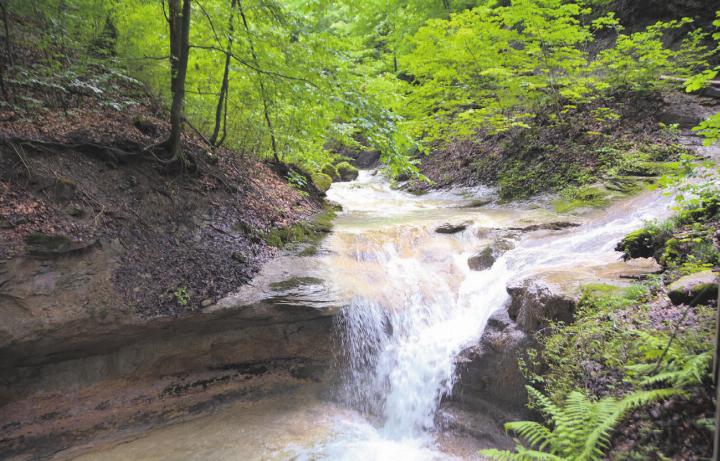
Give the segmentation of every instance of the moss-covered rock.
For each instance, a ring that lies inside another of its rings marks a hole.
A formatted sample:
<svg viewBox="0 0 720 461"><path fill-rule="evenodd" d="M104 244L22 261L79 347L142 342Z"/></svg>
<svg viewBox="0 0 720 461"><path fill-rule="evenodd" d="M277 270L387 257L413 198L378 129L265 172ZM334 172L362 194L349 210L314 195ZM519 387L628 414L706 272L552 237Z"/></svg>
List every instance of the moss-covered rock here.
<svg viewBox="0 0 720 461"><path fill-rule="evenodd" d="M348 162L341 162L335 166L336 169L341 181L349 181L353 180L357 178L359 174L359 170Z"/></svg>
<svg viewBox="0 0 720 461"><path fill-rule="evenodd" d="M289 245L298 244L307 245L300 255L309 255L314 253L314 249L321 239L332 230L332 224L336 214L337 208L330 205L326 205L325 210L315 215L313 219L309 221L300 222L287 227L273 229L263 234L262 237L269 245L279 248L283 248Z"/></svg>
<svg viewBox="0 0 720 461"><path fill-rule="evenodd" d="M331 176L324 173L318 172L312 173L312 179L313 183L318 190L325 192L330 188L333 181Z"/></svg>
<svg viewBox="0 0 720 461"><path fill-rule="evenodd" d="M628 234L618 243L615 249L624 253L623 259L627 259L652 257L661 262L663 252L666 244L672 236L672 229L667 226L652 224Z"/></svg>
<svg viewBox="0 0 720 461"><path fill-rule="evenodd" d="M340 177L336 168L332 164L328 163L321 168L320 172L327 175L331 177L332 181L335 182L340 180Z"/></svg>
<svg viewBox="0 0 720 461"><path fill-rule="evenodd" d="M717 302L718 292L718 275L710 270L704 271L682 277L668 286L668 295L674 304L687 304L691 305L704 304L713 304Z"/></svg>

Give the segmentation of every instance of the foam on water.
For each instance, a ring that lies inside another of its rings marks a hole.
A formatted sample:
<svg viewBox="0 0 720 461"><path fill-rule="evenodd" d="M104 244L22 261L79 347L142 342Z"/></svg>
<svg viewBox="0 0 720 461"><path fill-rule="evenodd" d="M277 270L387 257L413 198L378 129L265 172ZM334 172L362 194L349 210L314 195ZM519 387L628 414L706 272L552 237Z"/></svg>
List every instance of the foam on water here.
<svg viewBox="0 0 720 461"><path fill-rule="evenodd" d="M322 459L352 460L357 459L388 460L446 459L435 447L432 437L437 409L442 398L452 391L456 357L462 349L480 337L491 314L504 306L508 299L506 285L513 277L541 269L578 267L613 263L620 256L612 249L623 235L641 226L643 221L667 214L670 198L657 193L644 195L632 201L615 207L579 227L558 233L546 232L521 238L513 249L501 256L489 270L471 272L467 265L467 257L477 251L480 243L475 227L453 236L434 233L421 216L433 209L455 207L465 199L461 194L439 194L417 197L391 189L382 179L363 173L358 182L332 187L329 197L342 204L347 215L362 213L364 220L402 214L417 216L416 220L397 220L402 229L383 233L384 238L369 239L355 229L345 231L355 233L332 250L355 259L352 275L338 270L339 283L353 291L351 279L369 279L371 283L357 283L358 290L341 313L339 325L345 372L343 396L347 404L368 416L364 422L338 422L337 434L314 454ZM451 239L458 249L442 264L422 256L423 247ZM344 231L341 218L335 232L341 236ZM474 226L483 226L481 213ZM412 238L411 250L404 250Z"/></svg>

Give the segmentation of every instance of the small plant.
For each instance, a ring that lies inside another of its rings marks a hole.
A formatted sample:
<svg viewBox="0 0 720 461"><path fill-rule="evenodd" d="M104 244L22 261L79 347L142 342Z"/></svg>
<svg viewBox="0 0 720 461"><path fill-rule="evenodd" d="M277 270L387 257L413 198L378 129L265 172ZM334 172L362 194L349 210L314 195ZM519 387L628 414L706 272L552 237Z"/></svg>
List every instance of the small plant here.
<svg viewBox="0 0 720 461"><path fill-rule="evenodd" d="M295 170L291 170L288 174L287 179L289 184L294 188L300 190L304 189L307 185L307 180L305 176Z"/></svg>
<svg viewBox="0 0 720 461"><path fill-rule="evenodd" d="M183 287L177 287L173 294L179 305L184 306L188 305L190 298L189 292L188 292L187 288Z"/></svg>
<svg viewBox="0 0 720 461"><path fill-rule="evenodd" d="M712 361L712 349L695 354L691 353L677 341L671 342L667 335L650 334L639 330L637 334L640 339L640 350L643 354L644 363L630 365L626 368L632 380L637 380L639 385L648 386L664 384L680 387L699 384L708 376Z"/></svg>
<svg viewBox="0 0 720 461"><path fill-rule="evenodd" d="M610 443L611 434L627 413L641 406L682 393L675 389L665 389L633 392L620 399L610 396L599 400L592 400L580 391L572 391L562 405L557 405L539 391L528 386L527 390L531 398L547 418L552 428L533 421L510 422L505 425L506 430L516 433L530 444L530 449L517 442L515 452L494 449L481 451L482 455L501 461L563 460L572 461L598 461L602 459Z"/></svg>

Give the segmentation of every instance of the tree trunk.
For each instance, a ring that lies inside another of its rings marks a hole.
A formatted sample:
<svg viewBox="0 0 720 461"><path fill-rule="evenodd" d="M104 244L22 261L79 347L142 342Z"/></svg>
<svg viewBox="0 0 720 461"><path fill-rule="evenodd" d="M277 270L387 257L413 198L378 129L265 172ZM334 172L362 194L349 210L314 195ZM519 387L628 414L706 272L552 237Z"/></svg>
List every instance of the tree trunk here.
<svg viewBox="0 0 720 461"><path fill-rule="evenodd" d="M212 145L216 147L220 145L225 138L224 134L220 141L218 141L221 125L223 125L223 109L225 109L225 115L227 110L227 102L229 87L229 74L233 43L234 27L234 13L237 0L232 0L231 5L231 9L229 19L229 30L225 64L223 78L217 104L215 116L215 124L213 132L209 140Z"/></svg>
<svg viewBox="0 0 720 461"><path fill-rule="evenodd" d="M245 30L248 36L249 45L251 53L256 70L262 99L263 103L264 117L270 134L271 144L274 160L280 164L280 161L277 149L277 145L269 109L269 104L266 90L262 75L261 75L259 63L254 47L252 37L244 11L240 0L237 0L238 9L242 19Z"/></svg>
<svg viewBox="0 0 720 461"><path fill-rule="evenodd" d="M171 132L165 143L165 147L172 161L184 160L181 145L181 136L184 118L184 110L185 84L189 53L189 41L191 0L168 0L169 10L170 45L171 77L172 104L170 118Z"/></svg>
<svg viewBox="0 0 720 461"><path fill-rule="evenodd" d="M12 48L12 39L10 31L9 20L7 8L5 1L0 1L0 8L2 11L5 39L5 45L8 62L10 68L14 67L14 60Z"/></svg>

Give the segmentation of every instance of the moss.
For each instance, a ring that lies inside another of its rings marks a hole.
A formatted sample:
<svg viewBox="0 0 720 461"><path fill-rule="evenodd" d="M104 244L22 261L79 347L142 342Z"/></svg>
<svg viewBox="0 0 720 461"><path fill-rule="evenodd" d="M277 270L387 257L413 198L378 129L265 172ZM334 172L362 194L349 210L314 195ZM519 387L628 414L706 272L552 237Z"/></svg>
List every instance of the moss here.
<svg viewBox="0 0 720 461"><path fill-rule="evenodd" d="M313 183L318 190L325 192L331 187L333 181L331 177L324 173L316 172L311 175Z"/></svg>
<svg viewBox="0 0 720 461"><path fill-rule="evenodd" d="M315 247L320 241L326 235L332 230L332 223L336 215L337 208L330 206L326 206L323 212L317 214L311 220L297 223L287 227L270 230L263 235L263 238L268 245L278 248L284 248L290 245L297 245L304 244L308 246L303 249L300 255L305 255L314 254L314 250L307 252L308 248Z"/></svg>
<svg viewBox="0 0 720 461"><path fill-rule="evenodd" d="M340 177L337 170L336 169L332 164L328 163L321 168L320 172L327 175L331 177L332 181L334 182L339 181Z"/></svg>
<svg viewBox="0 0 720 461"><path fill-rule="evenodd" d="M335 166L336 170L342 181L349 181L353 180L357 178L359 174L359 170L355 167L349 163L345 161L339 163Z"/></svg>
<svg viewBox="0 0 720 461"><path fill-rule="evenodd" d="M581 208L593 208L603 206L609 202L608 195L606 192L596 187L586 186L575 188L569 188L564 191L559 198L553 201L553 206L556 211L560 213L564 213Z"/></svg>
<svg viewBox="0 0 720 461"><path fill-rule="evenodd" d="M654 257L660 261L662 253L668 241L672 235L672 223L668 221L661 223L648 223L642 228L628 234L616 245L616 250L623 252L626 259L645 257Z"/></svg>
<svg viewBox="0 0 720 461"><path fill-rule="evenodd" d="M286 291L303 286L310 285L317 285L323 283L322 279L317 278L313 277L295 277L279 282L275 282L270 284L270 289L274 291Z"/></svg>
<svg viewBox="0 0 720 461"><path fill-rule="evenodd" d="M639 160L625 166L621 169L621 173L626 175L637 176L656 177L668 174L676 173L680 167L680 163L676 162L647 161L643 160Z"/></svg>

